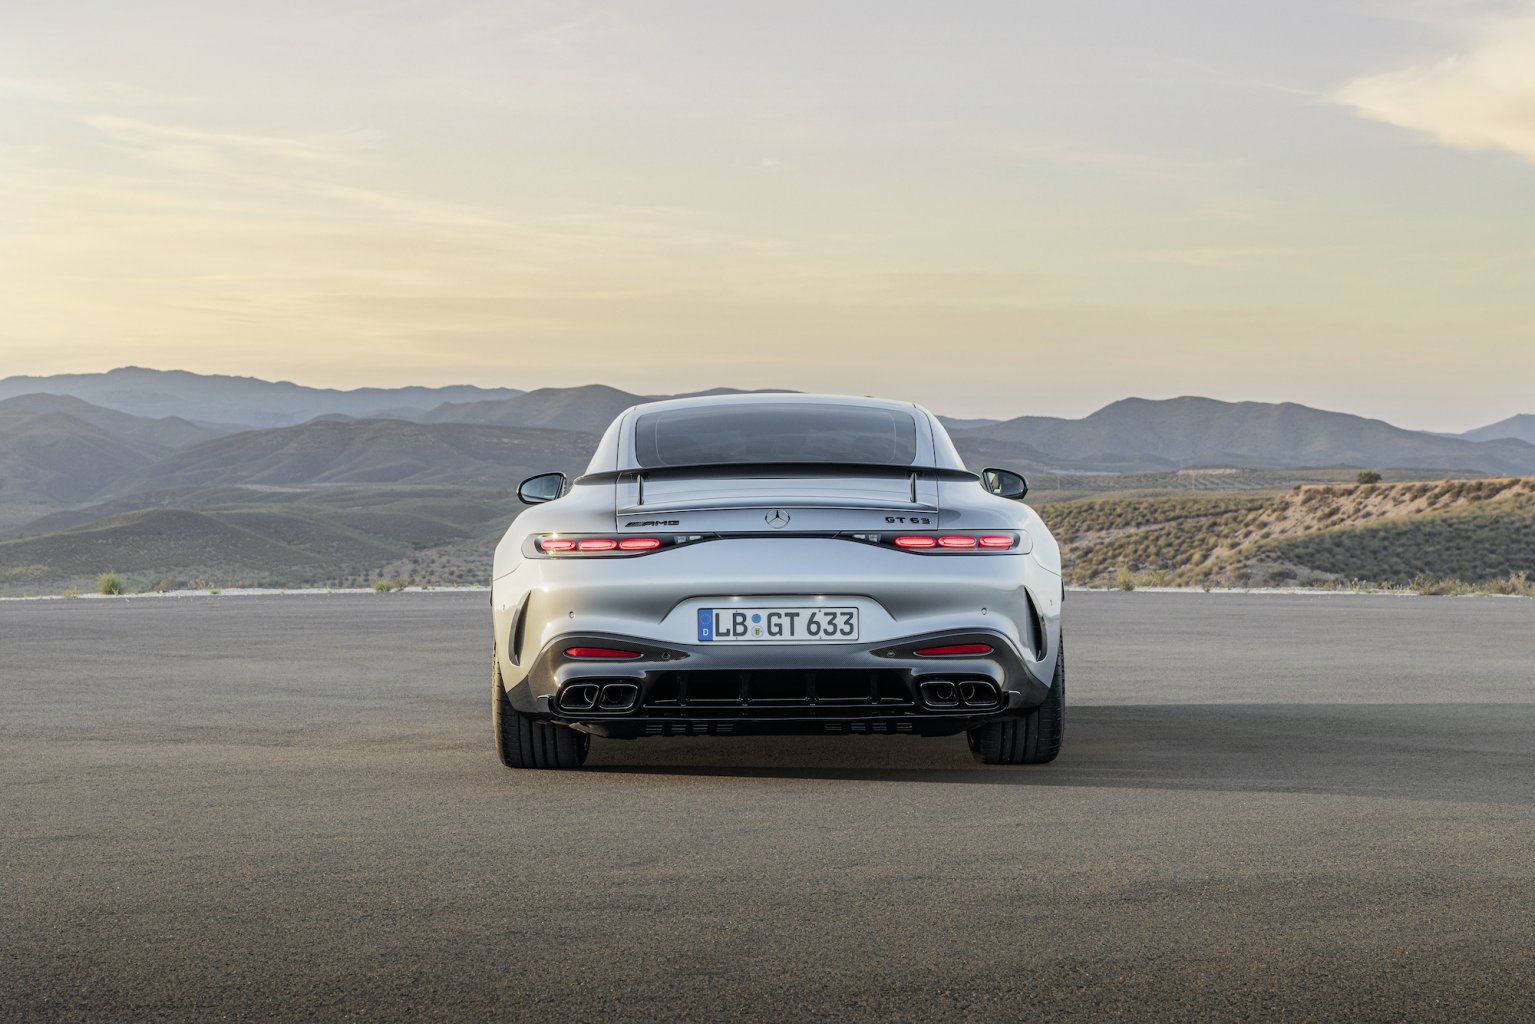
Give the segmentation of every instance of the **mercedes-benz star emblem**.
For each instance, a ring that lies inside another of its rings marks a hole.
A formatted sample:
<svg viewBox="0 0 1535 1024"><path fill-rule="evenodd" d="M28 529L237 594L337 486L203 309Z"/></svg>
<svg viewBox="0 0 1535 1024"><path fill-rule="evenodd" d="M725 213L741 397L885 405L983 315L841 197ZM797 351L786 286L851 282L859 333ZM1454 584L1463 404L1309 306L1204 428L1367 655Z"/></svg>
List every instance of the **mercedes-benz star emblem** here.
<svg viewBox="0 0 1535 1024"><path fill-rule="evenodd" d="M781 509L774 509L765 514L765 521L770 528L775 529L780 529L787 525L790 520L790 515Z"/></svg>

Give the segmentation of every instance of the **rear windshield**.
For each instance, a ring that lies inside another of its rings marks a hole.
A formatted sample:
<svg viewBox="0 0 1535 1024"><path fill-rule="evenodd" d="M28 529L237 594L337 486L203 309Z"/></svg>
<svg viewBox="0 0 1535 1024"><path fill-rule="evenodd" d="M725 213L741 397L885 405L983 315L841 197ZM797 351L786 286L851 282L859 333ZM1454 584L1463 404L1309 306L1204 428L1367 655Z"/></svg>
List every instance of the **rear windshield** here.
<svg viewBox="0 0 1535 1024"><path fill-rule="evenodd" d="M639 416L635 425L635 450L639 468L703 465L769 463L846 463L909 466L916 460L917 427L913 413L889 409L804 403L742 404L650 412Z"/></svg>

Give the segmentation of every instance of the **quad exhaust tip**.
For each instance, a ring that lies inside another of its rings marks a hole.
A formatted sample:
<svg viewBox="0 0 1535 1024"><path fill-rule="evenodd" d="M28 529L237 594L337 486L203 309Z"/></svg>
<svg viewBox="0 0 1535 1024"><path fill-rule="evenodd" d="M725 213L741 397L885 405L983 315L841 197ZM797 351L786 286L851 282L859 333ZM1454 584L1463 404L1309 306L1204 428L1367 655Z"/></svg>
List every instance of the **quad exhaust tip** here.
<svg viewBox="0 0 1535 1024"><path fill-rule="evenodd" d="M606 684L602 687L597 706L606 711L618 711L627 710L636 704L641 689L636 684L624 682Z"/></svg>
<svg viewBox="0 0 1535 1024"><path fill-rule="evenodd" d="M932 708L949 708L958 707L960 702L959 689L953 682L945 680L924 681L918 686L924 704Z"/></svg>
<svg viewBox="0 0 1535 1024"><path fill-rule="evenodd" d="M970 680L956 681L939 679L920 682L918 688L922 702L927 708L940 710L957 708L986 709L997 707L1000 699L1000 694L995 684L987 680Z"/></svg>
<svg viewBox="0 0 1535 1024"><path fill-rule="evenodd" d="M636 683L624 681L615 681L606 683L578 682L569 684L560 692L558 703L561 710L575 712L591 711L618 712L629 710L635 706L639 698L640 688Z"/></svg>

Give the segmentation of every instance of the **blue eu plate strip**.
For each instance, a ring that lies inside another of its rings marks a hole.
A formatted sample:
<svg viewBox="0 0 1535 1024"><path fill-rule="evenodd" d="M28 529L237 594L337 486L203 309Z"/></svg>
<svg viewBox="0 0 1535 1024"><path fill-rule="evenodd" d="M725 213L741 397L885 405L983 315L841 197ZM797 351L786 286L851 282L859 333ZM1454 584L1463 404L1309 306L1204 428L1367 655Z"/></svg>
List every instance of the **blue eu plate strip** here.
<svg viewBox="0 0 1535 1024"><path fill-rule="evenodd" d="M700 609L698 613L698 639L701 642L714 640L714 614L712 609Z"/></svg>

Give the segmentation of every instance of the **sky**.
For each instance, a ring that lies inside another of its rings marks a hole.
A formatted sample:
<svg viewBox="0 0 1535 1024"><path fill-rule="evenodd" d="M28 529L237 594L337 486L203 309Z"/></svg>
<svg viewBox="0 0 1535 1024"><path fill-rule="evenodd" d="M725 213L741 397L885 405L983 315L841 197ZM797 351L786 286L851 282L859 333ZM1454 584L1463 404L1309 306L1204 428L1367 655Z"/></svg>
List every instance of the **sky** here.
<svg viewBox="0 0 1535 1024"><path fill-rule="evenodd" d="M1467 0L935 2L286 2L8 0L0 9L0 375L99 371L126 364L286 379L322 386L472 383L527 388L601 382L648 394L722 385L907 397L954 416L1082 415L1126 395L1299 402L1455 432L1535 408L1535 4Z"/></svg>

